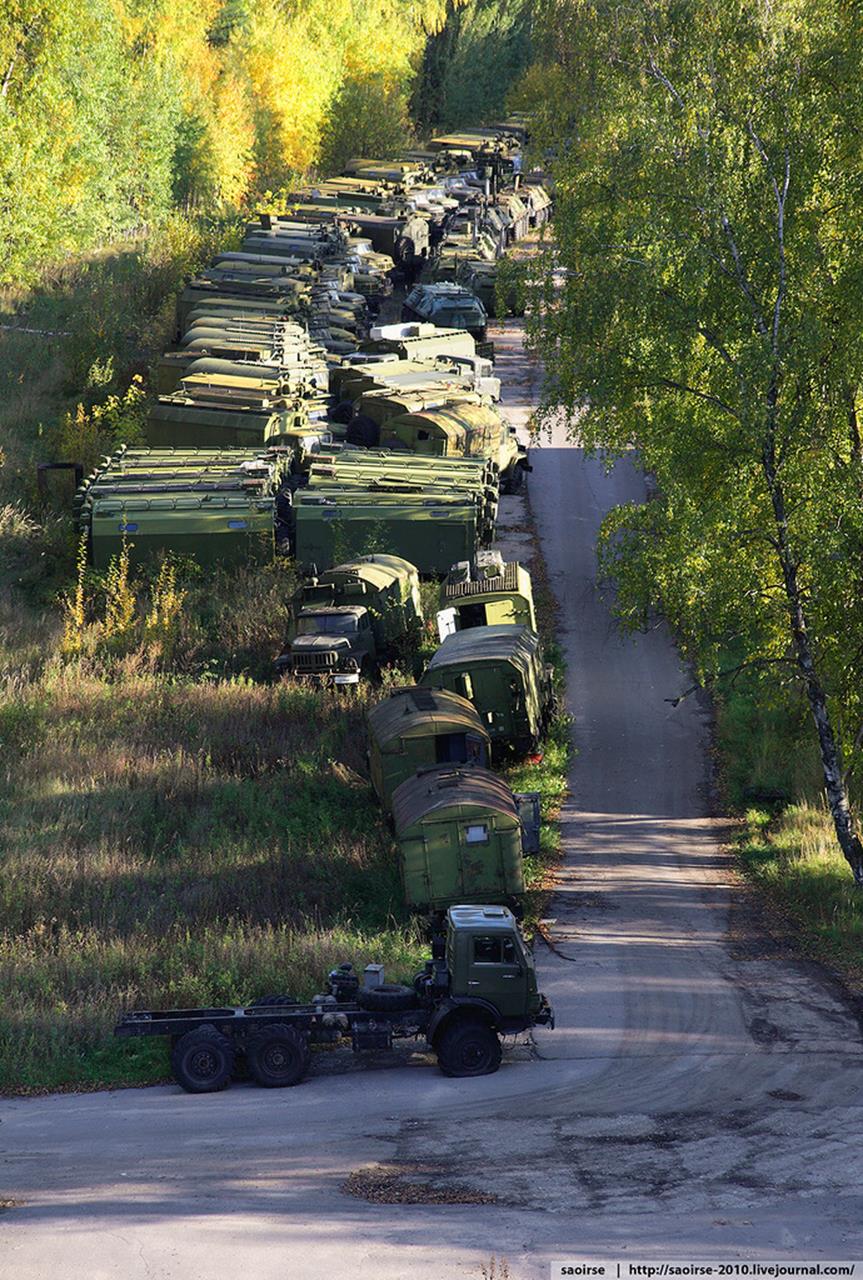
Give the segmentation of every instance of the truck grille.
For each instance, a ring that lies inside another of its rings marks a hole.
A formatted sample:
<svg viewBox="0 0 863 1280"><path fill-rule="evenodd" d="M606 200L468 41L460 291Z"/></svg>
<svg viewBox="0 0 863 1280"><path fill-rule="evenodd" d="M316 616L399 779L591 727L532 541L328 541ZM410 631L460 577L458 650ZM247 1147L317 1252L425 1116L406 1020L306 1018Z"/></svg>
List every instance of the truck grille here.
<svg viewBox="0 0 863 1280"><path fill-rule="evenodd" d="M315 651L308 653L298 653L293 656L293 668L298 672L327 670L336 667L339 658L334 651Z"/></svg>

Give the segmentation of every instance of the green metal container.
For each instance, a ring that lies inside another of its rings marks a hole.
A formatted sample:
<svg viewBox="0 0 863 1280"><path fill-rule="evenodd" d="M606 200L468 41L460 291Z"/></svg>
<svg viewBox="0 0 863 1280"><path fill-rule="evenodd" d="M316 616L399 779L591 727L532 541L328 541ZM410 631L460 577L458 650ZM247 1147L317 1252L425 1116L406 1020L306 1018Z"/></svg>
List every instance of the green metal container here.
<svg viewBox="0 0 863 1280"><path fill-rule="evenodd" d="M392 796L393 817L406 904L411 910L438 911L456 903L516 904L524 892L522 823L516 798L502 780L484 768L447 766L421 773L398 786Z"/></svg>
<svg viewBox="0 0 863 1280"><path fill-rule="evenodd" d="M475 706L496 750L509 748L522 753L536 746L541 736L551 697L549 673L544 663L538 636L526 626L497 625L474 627L448 635L433 656L419 683L426 687L447 689L467 698Z"/></svg>
<svg viewBox="0 0 863 1280"><path fill-rule="evenodd" d="M92 564L98 569L105 569L126 542L133 563L139 563L151 557L168 551L193 558L201 565L259 562L271 559L274 553L275 501L273 497L248 497L220 494L209 494L201 496L120 497L114 496L94 497L87 513Z"/></svg>
<svg viewBox="0 0 863 1280"><path fill-rule="evenodd" d="M446 764L475 764L487 768L490 758L490 739L474 707L465 699L448 691L414 687L397 690L368 711L369 765L373 786L384 810L391 810L393 792L401 783L414 776L418 770Z"/></svg>
<svg viewBox="0 0 863 1280"><path fill-rule="evenodd" d="M257 406L243 402L239 396L234 403L214 397L209 403L176 393L170 396L160 397L150 409L146 431L148 442L153 445L186 445L215 446L226 445L262 447L270 443L298 440L306 431L309 422L301 408L287 409L283 400L273 402L266 400Z"/></svg>
<svg viewBox="0 0 863 1280"><path fill-rule="evenodd" d="M372 330L369 339L360 344L360 350L368 352L396 352L402 359L409 360L432 358L440 355L474 357L476 353L476 344L473 338L466 330L437 328L434 324L406 323L397 325L388 325Z"/></svg>
<svg viewBox="0 0 863 1280"><path fill-rule="evenodd" d="M379 495L367 493L348 494L326 499L298 490L293 507L293 542L295 559L302 569L316 568L320 572L347 559L366 554L398 554L409 560L423 576L442 576L454 560L471 558L480 546L476 502L455 497L448 499L413 499L406 495Z"/></svg>

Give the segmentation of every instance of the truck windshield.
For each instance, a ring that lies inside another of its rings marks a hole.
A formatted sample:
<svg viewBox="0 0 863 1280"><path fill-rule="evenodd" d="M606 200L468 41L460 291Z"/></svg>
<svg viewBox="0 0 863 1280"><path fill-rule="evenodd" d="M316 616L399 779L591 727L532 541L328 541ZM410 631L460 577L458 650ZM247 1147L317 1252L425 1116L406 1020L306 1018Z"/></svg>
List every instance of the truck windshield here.
<svg viewBox="0 0 863 1280"><path fill-rule="evenodd" d="M297 625L297 635L310 635L355 634L358 628L356 616L341 614L320 614L309 617L299 617Z"/></svg>

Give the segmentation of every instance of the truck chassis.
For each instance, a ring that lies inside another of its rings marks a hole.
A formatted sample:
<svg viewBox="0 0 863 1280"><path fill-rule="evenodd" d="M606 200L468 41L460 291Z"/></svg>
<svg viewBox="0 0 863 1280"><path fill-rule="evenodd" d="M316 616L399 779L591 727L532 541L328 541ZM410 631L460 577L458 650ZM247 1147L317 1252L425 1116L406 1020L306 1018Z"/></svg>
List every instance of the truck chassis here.
<svg viewBox="0 0 863 1280"><path fill-rule="evenodd" d="M438 1004L424 1003L407 988L379 988L370 998L385 1007L372 1009L354 1000L338 1000L333 996L302 1005L283 997L271 997L251 1006L131 1012L122 1016L114 1029L117 1037L170 1036L172 1069L176 1080L186 1092L201 1093L225 1089L244 1060L250 1076L264 1088L298 1085L309 1069L312 1045L334 1045L349 1035L354 1052L389 1050L394 1039L424 1037L436 1053L442 1073L455 1077L477 1076L497 1071L501 1060L500 1035L519 1033L538 1021L553 1024L553 1016L546 1002L538 1019L502 1019L493 1005L484 1001L449 997Z"/></svg>

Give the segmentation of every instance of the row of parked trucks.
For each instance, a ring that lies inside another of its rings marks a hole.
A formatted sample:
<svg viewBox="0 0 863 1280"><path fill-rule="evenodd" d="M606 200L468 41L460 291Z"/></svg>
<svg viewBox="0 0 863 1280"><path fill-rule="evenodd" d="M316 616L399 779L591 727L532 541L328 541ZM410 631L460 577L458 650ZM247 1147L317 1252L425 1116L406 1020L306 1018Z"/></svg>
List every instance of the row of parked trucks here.
<svg viewBox="0 0 863 1280"><path fill-rule="evenodd" d="M501 252L547 217L550 201L541 185L520 180L523 121L512 122L444 137L392 161L351 161L344 175L295 191L281 212L266 211L248 225L242 249L223 254L185 286L178 303L177 342L158 362L146 445L119 449L82 483L75 502L94 565L104 568L124 545L135 560L171 551L210 565L290 554L304 576L291 604L291 630L275 664L280 675L345 688L373 678L381 663L415 648L424 625L419 579L438 579L438 648L415 683L379 700L368 712L369 770L375 792L394 833L406 904L429 921L432 956L409 987L385 983L381 966L339 966L309 1003L278 993L243 1007L130 1012L119 1019L118 1036L169 1036L175 1077L190 1093L223 1089L242 1066L262 1086L295 1085L309 1067L312 1047L349 1040L356 1051L386 1048L398 1037L423 1037L449 1076L479 1075L498 1069L501 1036L554 1022L517 921L525 893L524 859L539 850L539 797L513 793L491 766L538 747L552 704L552 685L539 642L529 573L491 553L500 493L519 489L529 468L525 450L502 414L485 319L494 311L494 266ZM396 285L406 292L400 323L374 323Z"/></svg>

